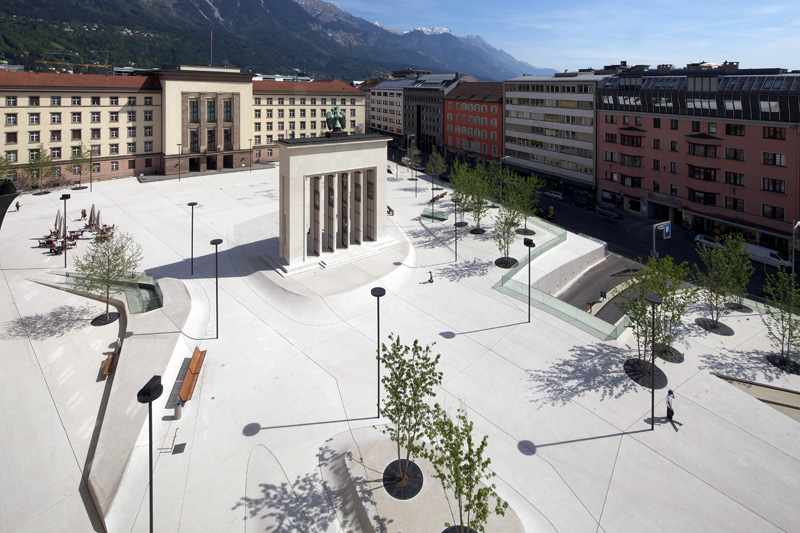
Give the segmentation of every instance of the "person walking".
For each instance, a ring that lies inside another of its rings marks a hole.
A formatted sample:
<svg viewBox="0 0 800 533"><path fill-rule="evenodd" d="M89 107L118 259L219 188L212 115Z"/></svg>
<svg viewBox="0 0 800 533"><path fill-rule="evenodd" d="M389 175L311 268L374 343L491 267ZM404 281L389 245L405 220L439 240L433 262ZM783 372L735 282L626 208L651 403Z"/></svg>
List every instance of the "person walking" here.
<svg viewBox="0 0 800 533"><path fill-rule="evenodd" d="M22 204L18 201L17 201L15 205L16 211L18 212Z"/></svg>
<svg viewBox="0 0 800 533"><path fill-rule="evenodd" d="M85 209L82 209L81 212L81 219L79 220L86 220L87 218L87 213Z"/></svg>
<svg viewBox="0 0 800 533"><path fill-rule="evenodd" d="M429 271L429 278L428 283L433 283L434 281L432 273L432 271Z"/></svg>
<svg viewBox="0 0 800 533"><path fill-rule="evenodd" d="M667 414L667 418L670 422L673 420L674 412L674 392L671 390L669 390L666 398Z"/></svg>

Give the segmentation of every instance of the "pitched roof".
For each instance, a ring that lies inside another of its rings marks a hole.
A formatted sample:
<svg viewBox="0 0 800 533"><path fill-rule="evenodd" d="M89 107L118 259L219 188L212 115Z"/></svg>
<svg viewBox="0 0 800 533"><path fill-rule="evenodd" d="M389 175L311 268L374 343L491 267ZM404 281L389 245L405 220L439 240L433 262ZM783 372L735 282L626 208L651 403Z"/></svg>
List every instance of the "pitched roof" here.
<svg viewBox="0 0 800 533"><path fill-rule="evenodd" d="M331 80L327 81L298 82L292 81L253 81L253 92L264 93L299 94L311 94L315 93L326 94L334 93L341 94L363 94L363 91L351 86L340 80Z"/></svg>
<svg viewBox="0 0 800 533"><path fill-rule="evenodd" d="M158 78L154 76L111 76L95 74L73 74L0 71L0 88L8 89L13 88L34 88L38 89L47 88L80 89L121 89L144 90L160 90L161 88Z"/></svg>
<svg viewBox="0 0 800 533"><path fill-rule="evenodd" d="M503 82L462 82L445 97L449 99L480 101L485 101L502 102L503 98Z"/></svg>

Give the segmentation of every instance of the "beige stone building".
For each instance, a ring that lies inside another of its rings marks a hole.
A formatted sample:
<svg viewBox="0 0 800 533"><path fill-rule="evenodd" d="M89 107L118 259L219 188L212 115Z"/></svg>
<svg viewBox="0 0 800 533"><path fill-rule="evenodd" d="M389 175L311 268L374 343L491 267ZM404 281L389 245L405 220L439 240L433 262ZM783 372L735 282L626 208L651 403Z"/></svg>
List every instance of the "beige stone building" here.
<svg viewBox="0 0 800 533"><path fill-rule="evenodd" d="M0 72L1 154L13 164L11 175L25 188L36 183L26 183L28 165L42 149L53 159L57 183L87 182L90 174L94 180L153 174L170 175L191 172L249 167L255 163L279 160L276 140L320 136L325 130L325 113L337 104L346 114L345 132L363 133L365 120L364 93L340 81L312 82L256 82L236 69L183 66L175 70L159 70L128 76L83 75L19 72ZM82 151L91 153L91 163L82 169L72 164L69 159Z"/></svg>

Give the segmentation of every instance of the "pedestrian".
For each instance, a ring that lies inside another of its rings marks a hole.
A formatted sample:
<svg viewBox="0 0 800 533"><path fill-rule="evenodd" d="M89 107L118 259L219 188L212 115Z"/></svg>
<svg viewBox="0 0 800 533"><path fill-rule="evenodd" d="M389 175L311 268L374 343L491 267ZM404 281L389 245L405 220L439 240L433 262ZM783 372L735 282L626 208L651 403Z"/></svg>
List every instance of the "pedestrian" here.
<svg viewBox="0 0 800 533"><path fill-rule="evenodd" d="M17 201L15 205L16 211L18 212L22 204L18 201Z"/></svg>
<svg viewBox="0 0 800 533"><path fill-rule="evenodd" d="M669 390L666 398L667 412L667 419L672 422L674 413L674 394L673 390Z"/></svg>
<svg viewBox="0 0 800 533"><path fill-rule="evenodd" d="M429 271L429 278L428 283L433 283L434 281L432 273L432 271Z"/></svg>
<svg viewBox="0 0 800 533"><path fill-rule="evenodd" d="M82 209L81 212L81 219L79 220L86 220L87 218L87 213L85 209Z"/></svg>

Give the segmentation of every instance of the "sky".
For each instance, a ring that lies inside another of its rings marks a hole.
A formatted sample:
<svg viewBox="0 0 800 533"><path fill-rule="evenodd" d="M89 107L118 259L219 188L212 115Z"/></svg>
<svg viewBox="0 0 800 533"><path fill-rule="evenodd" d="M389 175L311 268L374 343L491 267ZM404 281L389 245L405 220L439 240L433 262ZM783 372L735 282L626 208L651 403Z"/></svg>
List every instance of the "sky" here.
<svg viewBox="0 0 800 533"><path fill-rule="evenodd" d="M671 64L677 67L702 61L720 64L724 61L738 62L741 68L779 67L800 70L800 1L686 0L619 1L571 0L548 2L540 0L406 0L383 1L367 0L327 0L339 8L365 20L400 29L446 27L458 36L479 35L496 48L504 50L517 59L539 67L573 71L582 68L597 68L626 61L629 65L644 64L648 65Z"/></svg>

